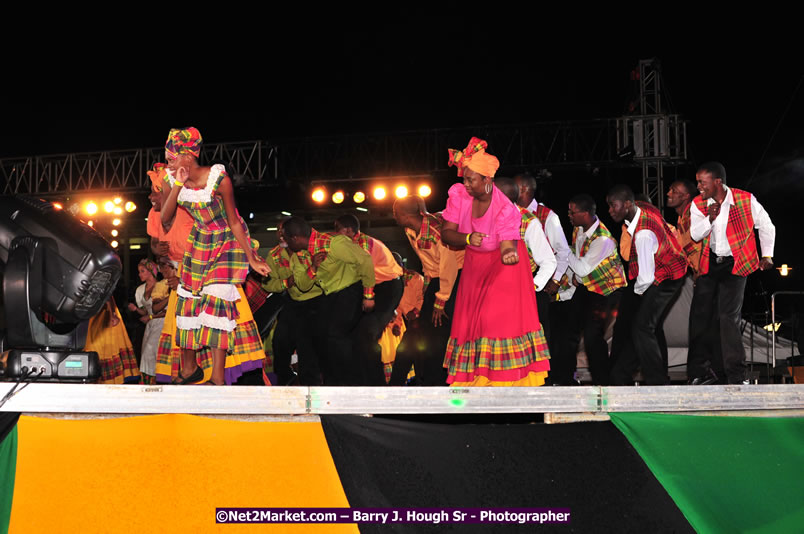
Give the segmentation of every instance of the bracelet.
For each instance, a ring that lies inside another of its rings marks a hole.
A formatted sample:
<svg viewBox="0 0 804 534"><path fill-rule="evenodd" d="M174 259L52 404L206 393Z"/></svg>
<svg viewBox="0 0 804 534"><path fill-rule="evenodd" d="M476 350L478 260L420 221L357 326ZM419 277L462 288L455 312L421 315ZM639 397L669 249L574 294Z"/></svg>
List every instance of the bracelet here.
<svg viewBox="0 0 804 534"><path fill-rule="evenodd" d="M466 244L469 245L470 245L470 237L472 233L471 231L470 233L466 234Z"/></svg>
<svg viewBox="0 0 804 534"><path fill-rule="evenodd" d="M149 314L149 319L153 319L153 314Z"/></svg>
<svg viewBox="0 0 804 534"><path fill-rule="evenodd" d="M180 187L184 186L184 182L179 182L181 181L176 180L174 184L175 186L179 186Z"/></svg>

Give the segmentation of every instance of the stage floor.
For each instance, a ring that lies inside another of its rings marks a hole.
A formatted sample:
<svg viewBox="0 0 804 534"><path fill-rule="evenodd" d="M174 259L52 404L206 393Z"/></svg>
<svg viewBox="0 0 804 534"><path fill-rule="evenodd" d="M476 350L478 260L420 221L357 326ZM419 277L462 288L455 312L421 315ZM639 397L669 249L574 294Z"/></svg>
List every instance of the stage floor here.
<svg viewBox="0 0 804 534"><path fill-rule="evenodd" d="M653 386L603 387L596 386L523 388L517 387L473 388L427 387L299 387L132 385L111 385L44 383L32 383L21 389L1 407L0 411L40 414L158 414L177 413L255 418L270 418L324 414L484 414L543 413L547 422L565 422L585 420L606 420L610 412L639 412L804 417L804 385ZM0 383L0 398L4 397L14 383Z"/></svg>

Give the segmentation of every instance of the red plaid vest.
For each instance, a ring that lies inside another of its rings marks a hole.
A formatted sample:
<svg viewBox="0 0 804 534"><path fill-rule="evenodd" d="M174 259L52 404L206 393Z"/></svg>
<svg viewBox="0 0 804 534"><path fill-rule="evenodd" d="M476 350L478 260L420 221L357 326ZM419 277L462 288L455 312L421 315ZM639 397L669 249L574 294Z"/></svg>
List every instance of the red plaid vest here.
<svg viewBox="0 0 804 534"><path fill-rule="evenodd" d="M633 235L642 230L648 230L654 233L658 242L658 249L654 256L654 262L655 268L653 285L657 285L666 280L675 280L681 278L686 274L687 266L686 260L675 238L656 208L650 209L641 208L640 215ZM638 255L634 238L631 243L628 278L632 280L636 279L639 271Z"/></svg>
<svg viewBox="0 0 804 534"><path fill-rule="evenodd" d="M525 208L519 207L522 221L520 228L520 233L521 239L525 244L529 254L531 273L536 272L538 266L535 262L528 244L525 240L525 233L531 221L537 219L537 215L535 213L531 212Z"/></svg>
<svg viewBox="0 0 804 534"><path fill-rule="evenodd" d="M758 269L759 260L754 232L754 222L751 210L751 194L731 187L733 202L729 209L726 235L734 260L732 274L744 277ZM710 244L710 233L702 241L702 250L699 273L703 275L708 273ZM695 204L704 216L708 217L708 206L700 194L694 199Z"/></svg>
<svg viewBox="0 0 804 534"><path fill-rule="evenodd" d="M374 244L374 239L361 232L358 232L353 239L353 241L364 249L367 253L371 254Z"/></svg>
<svg viewBox="0 0 804 534"><path fill-rule="evenodd" d="M538 204L536 209L533 213L539 220L542 225L543 230L544 228L548 217L553 211L542 204Z"/></svg>
<svg viewBox="0 0 804 534"><path fill-rule="evenodd" d="M587 276L581 279L588 290L605 296L609 295L618 289L627 286L625 271L617 250L616 242L605 225L601 221L589 239L585 240L582 246L580 258L586 255L592 242L596 239L609 239L615 244L615 248L610 255L606 258ZM575 254L576 240L580 227L576 227L573 231L572 240L572 249Z"/></svg>

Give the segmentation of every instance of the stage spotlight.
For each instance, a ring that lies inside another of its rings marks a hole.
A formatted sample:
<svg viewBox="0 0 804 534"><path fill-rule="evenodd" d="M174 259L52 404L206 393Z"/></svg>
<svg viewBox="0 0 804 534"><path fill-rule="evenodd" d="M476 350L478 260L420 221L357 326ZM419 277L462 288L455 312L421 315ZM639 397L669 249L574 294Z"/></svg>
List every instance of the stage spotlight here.
<svg viewBox="0 0 804 534"><path fill-rule="evenodd" d="M373 195L376 200L382 200L386 197L387 193L386 189L384 187L380 186L376 187L373 191Z"/></svg>
<svg viewBox="0 0 804 534"><path fill-rule="evenodd" d="M87 222L87 225L91 227L95 226L94 225L94 222L91 220Z"/></svg>
<svg viewBox="0 0 804 534"><path fill-rule="evenodd" d="M780 272L780 275L785 277L789 275L792 270L792 267L790 267L786 264L782 264L781 266L776 269Z"/></svg>
<svg viewBox="0 0 804 534"><path fill-rule="evenodd" d="M121 204L123 200L121 197L115 197L113 200L114 204L117 205Z"/></svg>
<svg viewBox="0 0 804 534"><path fill-rule="evenodd" d="M424 198L428 197L432 193L431 189L428 185L424 184L425 185L421 185L418 189L418 195Z"/></svg>
<svg viewBox="0 0 804 534"><path fill-rule="evenodd" d="M322 188L316 188L312 193L311 197L313 201L317 203L321 203L325 200L326 196L326 191Z"/></svg>
<svg viewBox="0 0 804 534"><path fill-rule="evenodd" d="M119 231L117 229L113 229L111 232L111 234L113 237L117 237L119 235Z"/></svg>
<svg viewBox="0 0 804 534"><path fill-rule="evenodd" d="M115 215L120 215L123 213L123 209L120 207L118 206L113 209L114 216Z"/></svg>
<svg viewBox="0 0 804 534"><path fill-rule="evenodd" d="M115 226L119 226L121 224L121 220L119 218L115 218L114 220L113 218L112 224Z"/></svg>
<svg viewBox="0 0 804 534"><path fill-rule="evenodd" d="M408 194L408 190L407 186L403 185L398 185L395 190L395 194L396 198L403 198L407 196Z"/></svg>
<svg viewBox="0 0 804 534"><path fill-rule="evenodd" d="M85 206L85 210L88 215L93 215L97 213L98 211L98 205L91 201Z"/></svg>
<svg viewBox="0 0 804 534"><path fill-rule="evenodd" d="M116 240L112 240L110 244L113 248L117 248L119 245L118 241Z"/></svg>
<svg viewBox="0 0 804 534"><path fill-rule="evenodd" d="M359 191L354 193L353 198L354 202L357 203L361 203L365 201L365 193L361 191Z"/></svg>
<svg viewBox="0 0 804 534"><path fill-rule="evenodd" d="M136 205L134 202L128 201L127 203L126 201L125 208L126 212L132 212L136 210Z"/></svg>
<svg viewBox="0 0 804 534"><path fill-rule="evenodd" d="M111 213L114 209L114 203L111 201L106 201L104 205L104 211L107 213Z"/></svg>
<svg viewBox="0 0 804 534"><path fill-rule="evenodd" d="M58 203L59 202L55 202L53 203L52 204L53 208L58 210L62 210L63 208L62 204Z"/></svg>
<svg viewBox="0 0 804 534"><path fill-rule="evenodd" d="M334 204L339 204L343 202L345 198L344 192L342 191L336 191L332 196L332 200Z"/></svg>

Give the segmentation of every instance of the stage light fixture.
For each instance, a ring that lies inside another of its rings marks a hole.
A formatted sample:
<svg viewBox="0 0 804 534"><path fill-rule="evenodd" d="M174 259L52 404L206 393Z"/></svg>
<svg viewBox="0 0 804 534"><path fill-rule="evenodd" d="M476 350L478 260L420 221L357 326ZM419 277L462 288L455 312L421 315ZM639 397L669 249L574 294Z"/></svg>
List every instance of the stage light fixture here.
<svg viewBox="0 0 804 534"><path fill-rule="evenodd" d="M354 193L353 198L354 202L359 204L360 203L364 202L366 197L364 192L360 191L358 191Z"/></svg>
<svg viewBox="0 0 804 534"><path fill-rule="evenodd" d="M422 197L423 198L425 198L431 195L432 191L429 185L423 184L418 189L418 195Z"/></svg>
<svg viewBox="0 0 804 534"><path fill-rule="evenodd" d="M332 200L334 204L339 204L343 202L345 198L344 192L342 191L336 191L332 196Z"/></svg>
<svg viewBox="0 0 804 534"><path fill-rule="evenodd" d="M111 234L113 237L117 237L119 235L119 231L117 229L113 229L111 232Z"/></svg>
<svg viewBox="0 0 804 534"><path fill-rule="evenodd" d="M113 200L114 204L117 205L121 204L123 200L121 197L115 197Z"/></svg>
<svg viewBox="0 0 804 534"><path fill-rule="evenodd" d="M113 240L110 244L113 248L117 248L119 245L118 241L117 240Z"/></svg>
<svg viewBox="0 0 804 534"><path fill-rule="evenodd" d="M322 188L316 188L312 193L311 197L313 201L317 203L321 203L325 200L326 196L326 191Z"/></svg>
<svg viewBox="0 0 804 534"><path fill-rule="evenodd" d="M281 211L280 213L285 216L290 217L292 214L289 212L285 211Z"/></svg>
<svg viewBox="0 0 804 534"><path fill-rule="evenodd" d="M125 210L130 213L136 210L137 205L133 202L129 201L125 203Z"/></svg>
<svg viewBox="0 0 804 534"><path fill-rule="evenodd" d="M386 197L387 193L386 189L384 187L380 186L376 187L373 191L373 195L376 200L382 200Z"/></svg>
<svg viewBox="0 0 804 534"><path fill-rule="evenodd" d="M395 196L400 199L405 197L408 196L408 190L407 186L403 185L400 185L396 187L395 192Z"/></svg>
<svg viewBox="0 0 804 534"><path fill-rule="evenodd" d="M115 226L119 226L121 224L121 220L119 218L115 218L114 220L113 218L112 224Z"/></svg>
<svg viewBox="0 0 804 534"><path fill-rule="evenodd" d="M93 215L97 213L98 211L98 205L91 201L85 206L85 210L88 215Z"/></svg>
<svg viewBox="0 0 804 534"><path fill-rule="evenodd" d="M780 272L781 276L785 277L789 275L792 270L792 267L790 267L786 264L782 264L781 266L776 269Z"/></svg>
<svg viewBox="0 0 804 534"><path fill-rule="evenodd" d="M61 210L63 209L63 205L57 202L53 202L52 205L54 209Z"/></svg>
<svg viewBox="0 0 804 534"><path fill-rule="evenodd" d="M113 211L114 215L122 215L123 211L122 207L116 206Z"/></svg>
<svg viewBox="0 0 804 534"><path fill-rule="evenodd" d="M104 203L104 211L107 213L111 213L114 209L114 204L112 201L108 201Z"/></svg>
<svg viewBox="0 0 804 534"><path fill-rule="evenodd" d="M95 226L94 225L94 222L91 220L87 222L87 225L91 227Z"/></svg>

